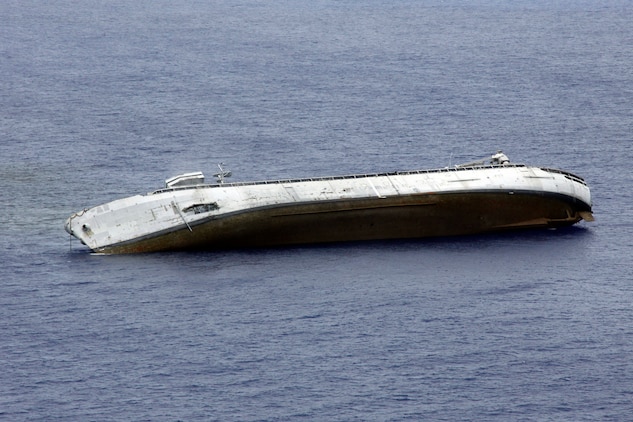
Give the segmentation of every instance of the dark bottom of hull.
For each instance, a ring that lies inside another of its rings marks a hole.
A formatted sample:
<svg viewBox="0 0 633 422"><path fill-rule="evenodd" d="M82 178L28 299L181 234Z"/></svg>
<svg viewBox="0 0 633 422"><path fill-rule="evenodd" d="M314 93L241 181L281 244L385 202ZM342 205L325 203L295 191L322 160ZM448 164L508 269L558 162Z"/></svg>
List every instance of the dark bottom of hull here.
<svg viewBox="0 0 633 422"><path fill-rule="evenodd" d="M186 227L175 231L104 248L96 251L106 253L130 253L194 249L227 249L353 241L466 235L507 230L546 227L561 227L573 225L583 218L589 220L592 212L588 205L565 196L528 192L501 192L485 193L428 194L404 197L375 198L360 200L345 200L330 202L294 204L281 207L264 208L212 219L191 227L191 231Z"/></svg>

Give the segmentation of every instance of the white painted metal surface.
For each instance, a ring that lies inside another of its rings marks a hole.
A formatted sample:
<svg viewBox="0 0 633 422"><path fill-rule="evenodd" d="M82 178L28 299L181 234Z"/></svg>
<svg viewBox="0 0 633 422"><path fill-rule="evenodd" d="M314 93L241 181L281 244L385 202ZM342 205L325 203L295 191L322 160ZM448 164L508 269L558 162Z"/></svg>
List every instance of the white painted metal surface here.
<svg viewBox="0 0 633 422"><path fill-rule="evenodd" d="M518 165L496 165L484 167L446 169L426 171L280 181L189 186L168 188L144 195L138 195L117 200L73 214L66 222L66 230L95 251L106 246L180 229L185 226L190 230L200 221L249 210L286 204L368 198L384 198L398 196L460 192L464 193L496 191L515 192L538 192L563 195L591 206L590 190L581 179L566 172Z"/></svg>

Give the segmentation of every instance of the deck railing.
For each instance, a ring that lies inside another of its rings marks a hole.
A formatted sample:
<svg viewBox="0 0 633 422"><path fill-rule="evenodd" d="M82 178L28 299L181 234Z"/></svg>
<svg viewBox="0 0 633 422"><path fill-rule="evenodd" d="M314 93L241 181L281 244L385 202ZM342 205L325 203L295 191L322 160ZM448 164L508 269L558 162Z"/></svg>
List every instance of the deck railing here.
<svg viewBox="0 0 633 422"><path fill-rule="evenodd" d="M347 179L360 179L372 177L378 177L404 175L437 173L466 171L476 169L499 168L512 168L527 167L523 164L519 164L491 165L480 165L469 167L449 167L434 169L386 172L382 173L374 173L356 174L336 176L327 176L307 178L283 179L243 182L219 183L184 186L167 188L163 188L152 192L152 194L190 189L207 188L230 187L254 185L278 184L340 180ZM559 170L544 169L542 170L578 177Z"/></svg>

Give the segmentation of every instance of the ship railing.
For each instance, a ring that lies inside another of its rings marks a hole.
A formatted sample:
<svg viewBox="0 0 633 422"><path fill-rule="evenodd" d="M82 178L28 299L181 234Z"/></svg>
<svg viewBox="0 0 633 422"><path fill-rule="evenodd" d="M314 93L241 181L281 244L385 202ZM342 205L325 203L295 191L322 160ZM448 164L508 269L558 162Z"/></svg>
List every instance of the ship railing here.
<svg viewBox="0 0 633 422"><path fill-rule="evenodd" d="M459 172L477 169L502 168L516 168L525 167L525 164L508 164L504 165L494 164L488 164L484 165L474 165L471 167L448 167L432 169L386 172L382 173L373 173L357 174L334 176L325 176L308 178L281 179L258 181L205 184L166 188L155 190L152 194L182 190L204 188L227 187L262 185L269 185L322 181L328 181L350 179L362 179L372 177L377 177L407 175L441 173ZM570 173L548 169L542 169L546 171L555 172L578 178Z"/></svg>
<svg viewBox="0 0 633 422"><path fill-rule="evenodd" d="M568 179L584 185L586 186L587 185L584 179L572 173L565 171L557 169L547 168L543 168L542 166L541 170L551 173L559 174L564 176L564 177Z"/></svg>

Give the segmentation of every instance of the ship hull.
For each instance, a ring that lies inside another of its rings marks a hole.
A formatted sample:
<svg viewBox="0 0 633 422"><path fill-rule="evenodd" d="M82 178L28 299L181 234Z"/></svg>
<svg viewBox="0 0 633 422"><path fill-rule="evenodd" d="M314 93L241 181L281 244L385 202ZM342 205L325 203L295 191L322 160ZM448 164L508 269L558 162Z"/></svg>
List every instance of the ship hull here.
<svg viewBox="0 0 633 422"><path fill-rule="evenodd" d="M447 169L306 179L208 185L202 184L170 187L145 195L138 195L117 200L73 214L66 222L66 230L94 251L101 253L134 253L176 250L246 248L350 241L466 235L517 229L569 226L583 219L592 221L590 190L581 178L563 171L518 165Z"/></svg>
<svg viewBox="0 0 633 422"><path fill-rule="evenodd" d="M297 204L283 206L265 207L213 218L188 227L184 224L174 230L97 249L100 253L133 253L175 250L228 249L389 239L421 238L478 234L508 230L563 227L573 225L582 219L581 215L591 211L588 206L563 195L508 191L504 192L479 192L415 195L399 197Z"/></svg>

